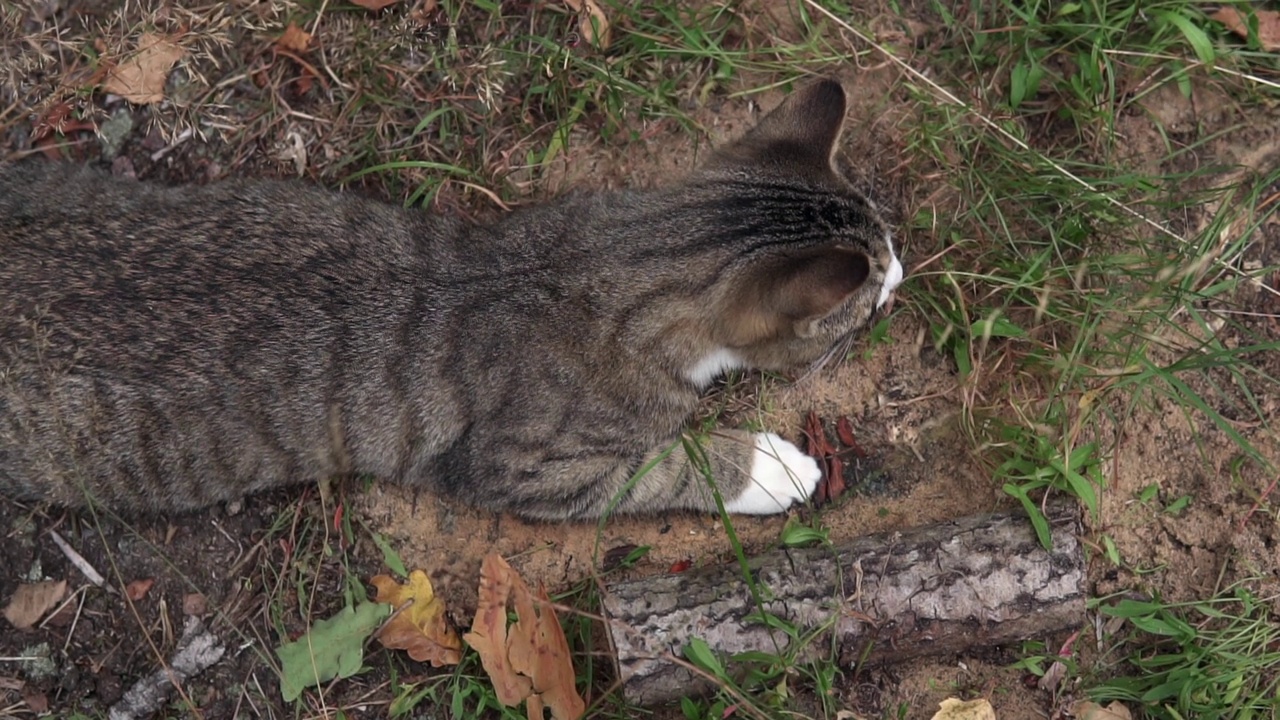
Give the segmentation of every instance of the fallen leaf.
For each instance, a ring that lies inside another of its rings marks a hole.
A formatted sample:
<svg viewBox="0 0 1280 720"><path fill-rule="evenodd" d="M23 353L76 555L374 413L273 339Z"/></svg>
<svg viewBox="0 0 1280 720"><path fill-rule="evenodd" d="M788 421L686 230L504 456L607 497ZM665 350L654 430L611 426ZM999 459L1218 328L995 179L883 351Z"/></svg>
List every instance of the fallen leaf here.
<svg viewBox="0 0 1280 720"><path fill-rule="evenodd" d="M482 562L477 611L470 632L464 635L465 642L479 654L483 667L493 683L496 696L506 706L514 706L530 694L532 684L529 678L518 676L511 667L507 655L507 604L517 578L508 564L498 554L488 554Z"/></svg>
<svg viewBox="0 0 1280 720"><path fill-rule="evenodd" d="M207 612L207 599L202 593L190 593L183 596L183 615L199 617L204 616Z"/></svg>
<svg viewBox="0 0 1280 720"><path fill-rule="evenodd" d="M65 580L59 581L47 581L31 584L22 584L18 586L5 609L4 616L14 627L21 630L31 628L49 610L60 602L65 595L67 584Z"/></svg>
<svg viewBox="0 0 1280 720"><path fill-rule="evenodd" d="M1105 708L1095 702L1087 701L1081 701L1072 705L1070 709L1071 714L1079 720L1131 720L1131 715L1129 709L1118 701L1114 701Z"/></svg>
<svg viewBox="0 0 1280 720"><path fill-rule="evenodd" d="M308 48L312 35L298 27L295 22L290 22L282 34L276 42L276 45L286 50L298 53L305 52Z"/></svg>
<svg viewBox="0 0 1280 720"><path fill-rule="evenodd" d="M461 659L461 641L445 617L445 606L443 600L436 596L426 572L414 569L405 585L398 584L391 576L381 575L373 577L371 582L377 589L376 602L387 603L402 610L389 621L378 636L379 642L388 649L404 649L412 659L422 662L430 662L433 667L457 664Z"/></svg>
<svg viewBox="0 0 1280 720"><path fill-rule="evenodd" d="M1256 9L1252 11L1258 21L1257 34L1259 43L1263 49L1269 52L1280 50L1280 11ZM1248 22L1248 17L1233 6L1225 6L1208 17L1221 23L1237 35L1247 40L1249 35Z"/></svg>
<svg viewBox="0 0 1280 720"><path fill-rule="evenodd" d="M610 42L611 28L606 15L595 0L565 0L566 5L573 11L579 15L579 33L585 41L601 49L607 48Z"/></svg>
<svg viewBox="0 0 1280 720"><path fill-rule="evenodd" d="M682 573L688 570L692 567L692 560L687 558L674 562L667 571L672 574Z"/></svg>
<svg viewBox="0 0 1280 720"><path fill-rule="evenodd" d="M164 98L163 90L169 71L173 65L185 56L185 52L181 47L161 36L144 32L139 39L136 52L109 72L102 88L135 104L149 104L158 102Z"/></svg>
<svg viewBox="0 0 1280 720"><path fill-rule="evenodd" d="M31 711L38 715L48 712L49 706L49 701L47 695L32 688L25 688L22 694L23 700Z"/></svg>
<svg viewBox="0 0 1280 720"><path fill-rule="evenodd" d="M296 641L283 644L275 651L281 662L280 686L283 699L287 702L297 699L305 688L336 678L350 677L360 670L363 662L363 646L365 641L390 613L390 606L381 603L365 602L354 608L348 606L332 618L316 622L310 630Z"/></svg>
<svg viewBox="0 0 1280 720"><path fill-rule="evenodd" d="M138 601L145 597L155 581L154 578L147 578L133 581L127 584L125 588L125 594L131 600Z"/></svg>
<svg viewBox="0 0 1280 720"><path fill-rule="evenodd" d="M549 708L554 720L577 720L585 710L585 704L576 689L574 672L567 642L545 590L540 587L537 602L526 584L500 556L491 553L482 561L480 599L472 629L463 639L481 656L482 664L492 680L499 700L509 707L527 699L526 710L528 717L541 719L543 707ZM508 598L516 608L517 620L509 629L506 624Z"/></svg>
<svg viewBox="0 0 1280 720"><path fill-rule="evenodd" d="M397 2L399 0L350 0L354 4L372 11L377 11L382 9Z"/></svg>
<svg viewBox="0 0 1280 720"><path fill-rule="evenodd" d="M544 587L540 585L537 598L543 602L535 604L527 587L521 580L514 588L514 597L517 614L517 623L512 629L508 652L512 669L531 678L534 694L527 709L530 720L542 718L541 705L549 707L554 720L577 720L585 711L585 704L576 689L576 675L573 667L568 644Z"/></svg>
<svg viewBox="0 0 1280 720"><path fill-rule="evenodd" d="M940 710L934 714L932 720L995 720L996 716L993 708L987 699L980 698L969 701L962 701L956 698L949 698L944 700L939 704Z"/></svg>
<svg viewBox="0 0 1280 720"><path fill-rule="evenodd" d="M1056 660L1049 668L1037 681L1037 687L1048 692L1054 692L1061 683L1066 674L1067 668L1065 664L1060 660Z"/></svg>

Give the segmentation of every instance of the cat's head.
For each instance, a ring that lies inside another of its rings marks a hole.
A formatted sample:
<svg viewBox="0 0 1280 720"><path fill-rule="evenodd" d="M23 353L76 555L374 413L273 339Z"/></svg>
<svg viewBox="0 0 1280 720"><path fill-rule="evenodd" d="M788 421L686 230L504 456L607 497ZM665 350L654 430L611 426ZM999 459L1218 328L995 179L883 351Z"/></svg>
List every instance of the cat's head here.
<svg viewBox="0 0 1280 720"><path fill-rule="evenodd" d="M714 304L716 356L704 362L722 369L736 365L766 369L784 369L816 365L848 351L857 333L887 310L894 290L903 278L903 268L895 253L891 234L873 204L853 187L833 165L833 156L845 120L846 100L843 88L836 81L822 80L793 93L743 138L721 149L695 177L694 183L713 192L724 255ZM698 381L718 368L698 365L689 372Z"/></svg>

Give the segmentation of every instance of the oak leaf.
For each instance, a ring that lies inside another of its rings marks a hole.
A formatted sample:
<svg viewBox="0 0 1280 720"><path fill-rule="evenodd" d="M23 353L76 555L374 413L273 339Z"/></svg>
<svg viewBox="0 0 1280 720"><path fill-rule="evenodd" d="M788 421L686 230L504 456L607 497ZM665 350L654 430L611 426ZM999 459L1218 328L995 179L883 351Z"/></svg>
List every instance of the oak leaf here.
<svg viewBox="0 0 1280 720"><path fill-rule="evenodd" d="M1253 13L1257 19L1257 34L1260 47L1269 52L1274 52L1280 50L1280 11L1260 9L1254 9ZM1230 6L1225 6L1208 17L1221 23L1234 33L1247 40L1249 35L1248 16L1240 12L1237 8Z"/></svg>
<svg viewBox="0 0 1280 720"><path fill-rule="evenodd" d="M331 618L315 622L311 629L295 641L285 643L274 650L281 661L280 686L283 699L290 703L299 697L305 688L318 685L334 678L345 678L356 674L362 668L364 642L390 613L390 606L379 603L365 602L355 607L348 606Z"/></svg>
<svg viewBox="0 0 1280 720"><path fill-rule="evenodd" d="M144 32L139 39L135 53L110 71L103 85L103 89L136 104L152 104L164 99L164 86L169 72L173 65L183 58L186 53L180 46L161 36Z"/></svg>
<svg viewBox="0 0 1280 720"><path fill-rule="evenodd" d="M47 612L61 601L65 595L67 584L65 580L60 581L46 581L30 584L22 584L18 586L4 611L5 618L17 629L29 629Z"/></svg>
<svg viewBox="0 0 1280 720"><path fill-rule="evenodd" d="M575 676L568 644L545 589L540 587L536 599L526 584L500 556L491 553L482 562L480 600L472 630L464 638L478 654L495 687L495 692L505 705L513 706L526 699L526 712L530 720L543 718L543 708L549 708L554 720L577 720L585 712L585 705L575 686ZM517 621L510 627L506 627L507 603L510 598L516 609Z"/></svg>
<svg viewBox="0 0 1280 720"><path fill-rule="evenodd" d="M405 585L398 584L391 576L379 575L372 578L371 582L377 589L376 602L387 603L400 610L385 626L378 636L378 641L387 649L404 649L413 660L431 663L433 667L457 664L461 658L461 642L445 617L445 605L442 599L436 596L426 572L414 569Z"/></svg>

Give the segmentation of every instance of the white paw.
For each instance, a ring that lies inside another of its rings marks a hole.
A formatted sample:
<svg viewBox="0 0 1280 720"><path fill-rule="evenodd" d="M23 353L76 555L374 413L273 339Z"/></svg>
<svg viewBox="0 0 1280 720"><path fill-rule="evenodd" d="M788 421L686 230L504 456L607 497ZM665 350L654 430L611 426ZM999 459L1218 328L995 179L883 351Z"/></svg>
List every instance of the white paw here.
<svg viewBox="0 0 1280 720"><path fill-rule="evenodd" d="M751 482L741 494L724 505L729 513L762 515L782 512L798 501L802 502L813 493L822 476L822 472L817 462L794 445L772 433L757 434L751 469Z"/></svg>

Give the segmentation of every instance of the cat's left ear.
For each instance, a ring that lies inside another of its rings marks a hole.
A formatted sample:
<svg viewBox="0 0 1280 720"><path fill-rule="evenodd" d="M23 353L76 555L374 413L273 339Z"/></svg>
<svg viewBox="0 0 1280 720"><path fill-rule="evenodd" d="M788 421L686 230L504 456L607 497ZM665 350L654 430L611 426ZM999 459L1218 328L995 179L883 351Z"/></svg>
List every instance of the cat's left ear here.
<svg viewBox="0 0 1280 720"><path fill-rule="evenodd" d="M838 247L827 247L813 250L798 256L770 260L752 269L744 279L727 320L728 344L739 347L792 333L803 335L806 327L825 317L842 304L866 282L870 273L870 259L860 251Z"/></svg>
<svg viewBox="0 0 1280 720"><path fill-rule="evenodd" d="M843 126L847 108L846 94L840 83L829 79L823 79L798 90L789 96L742 139L725 149L723 156L756 162L797 163L829 168Z"/></svg>

